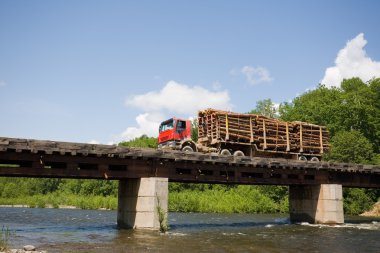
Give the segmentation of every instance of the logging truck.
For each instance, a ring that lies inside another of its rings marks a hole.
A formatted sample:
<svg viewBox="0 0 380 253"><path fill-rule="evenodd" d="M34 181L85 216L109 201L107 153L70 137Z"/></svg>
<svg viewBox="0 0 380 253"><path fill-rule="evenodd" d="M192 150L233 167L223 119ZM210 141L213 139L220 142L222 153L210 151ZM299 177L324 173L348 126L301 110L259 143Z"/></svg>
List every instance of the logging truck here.
<svg viewBox="0 0 380 253"><path fill-rule="evenodd" d="M192 125L191 121L177 118L171 118L161 123L159 127L158 147L162 149L172 149L181 150L187 152L199 152L214 153L224 155L259 157L278 157L301 160L320 161L323 154L329 150L329 136L326 127L299 121L288 122L266 117L261 115L236 113L212 109L198 111L198 141L196 142L191 139Z"/></svg>

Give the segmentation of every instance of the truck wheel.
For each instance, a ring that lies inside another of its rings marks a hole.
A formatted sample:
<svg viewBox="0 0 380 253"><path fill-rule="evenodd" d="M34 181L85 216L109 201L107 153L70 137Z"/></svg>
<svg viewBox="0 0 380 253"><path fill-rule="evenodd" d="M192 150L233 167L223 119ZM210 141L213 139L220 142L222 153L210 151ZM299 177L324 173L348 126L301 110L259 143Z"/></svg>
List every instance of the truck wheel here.
<svg viewBox="0 0 380 253"><path fill-rule="evenodd" d="M245 156L245 155L242 151L238 150L234 152L233 155L236 156Z"/></svg>
<svg viewBox="0 0 380 253"><path fill-rule="evenodd" d="M220 153L222 155L231 155L231 152L227 149L222 149Z"/></svg>
<svg viewBox="0 0 380 253"><path fill-rule="evenodd" d="M190 146L184 146L182 149L182 151L187 152L194 152L193 148Z"/></svg>
<svg viewBox="0 0 380 253"><path fill-rule="evenodd" d="M298 160L303 161L307 161L307 158L304 156L299 156Z"/></svg>
<svg viewBox="0 0 380 253"><path fill-rule="evenodd" d="M319 162L320 161L318 157L312 157L311 160L313 162Z"/></svg>

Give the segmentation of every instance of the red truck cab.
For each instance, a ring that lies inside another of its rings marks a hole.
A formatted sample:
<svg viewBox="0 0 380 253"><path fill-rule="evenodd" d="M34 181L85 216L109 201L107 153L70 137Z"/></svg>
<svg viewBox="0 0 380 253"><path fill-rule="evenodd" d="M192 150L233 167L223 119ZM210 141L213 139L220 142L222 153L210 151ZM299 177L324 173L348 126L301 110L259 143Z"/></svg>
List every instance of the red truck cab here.
<svg viewBox="0 0 380 253"><path fill-rule="evenodd" d="M168 147L169 148L182 150L190 140L191 143L191 121L187 120L179 119L174 117L161 123L159 127L158 146L160 148Z"/></svg>

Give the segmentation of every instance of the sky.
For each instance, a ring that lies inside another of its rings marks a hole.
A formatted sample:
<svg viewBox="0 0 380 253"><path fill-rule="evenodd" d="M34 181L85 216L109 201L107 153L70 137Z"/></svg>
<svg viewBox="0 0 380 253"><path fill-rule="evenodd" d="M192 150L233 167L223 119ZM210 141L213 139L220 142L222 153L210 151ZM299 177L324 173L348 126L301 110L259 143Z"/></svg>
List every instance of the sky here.
<svg viewBox="0 0 380 253"><path fill-rule="evenodd" d="M171 117L196 118L197 111L208 107L239 112L247 112L255 108L257 101L270 98L275 103L289 101L322 83L329 87L339 86L342 79L357 76L366 81L374 77L380 77L380 1L371 0L355 1L348 0L290 1L222 1L96 1L1 0L0 8L0 136L7 137L77 142L110 144L132 139L141 135L158 136L158 123Z"/></svg>

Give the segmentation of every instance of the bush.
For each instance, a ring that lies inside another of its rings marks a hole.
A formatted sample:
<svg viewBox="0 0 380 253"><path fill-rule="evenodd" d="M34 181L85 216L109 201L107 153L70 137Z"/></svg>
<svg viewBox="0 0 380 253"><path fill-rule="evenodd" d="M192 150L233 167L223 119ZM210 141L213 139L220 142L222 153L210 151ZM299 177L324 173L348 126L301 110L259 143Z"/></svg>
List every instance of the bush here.
<svg viewBox="0 0 380 253"><path fill-rule="evenodd" d="M367 194L365 190L361 189L354 188L352 189L344 189L344 210L345 214L356 215L358 215L364 212L369 210L375 202L371 199L370 194Z"/></svg>
<svg viewBox="0 0 380 253"><path fill-rule="evenodd" d="M169 211L182 212L206 212L229 213L273 213L283 211L288 212L287 200L284 200L277 202L265 195L253 186L245 186L241 185L233 188L221 187L218 189L217 184L214 189L210 190L198 191L186 190L179 192L169 192Z"/></svg>

